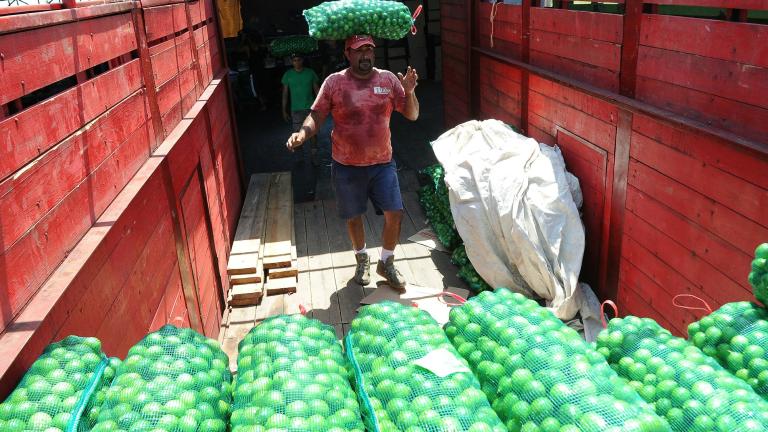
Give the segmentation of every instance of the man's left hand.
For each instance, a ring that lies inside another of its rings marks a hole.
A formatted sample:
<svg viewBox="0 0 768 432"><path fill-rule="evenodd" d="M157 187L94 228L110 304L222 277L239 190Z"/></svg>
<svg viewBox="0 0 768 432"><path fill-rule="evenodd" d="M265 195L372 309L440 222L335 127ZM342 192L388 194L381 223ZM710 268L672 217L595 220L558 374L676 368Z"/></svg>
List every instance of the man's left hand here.
<svg viewBox="0 0 768 432"><path fill-rule="evenodd" d="M405 91L406 95L409 95L413 93L417 85L418 77L417 71L410 66L408 66L407 70L405 75L398 73L397 75Z"/></svg>

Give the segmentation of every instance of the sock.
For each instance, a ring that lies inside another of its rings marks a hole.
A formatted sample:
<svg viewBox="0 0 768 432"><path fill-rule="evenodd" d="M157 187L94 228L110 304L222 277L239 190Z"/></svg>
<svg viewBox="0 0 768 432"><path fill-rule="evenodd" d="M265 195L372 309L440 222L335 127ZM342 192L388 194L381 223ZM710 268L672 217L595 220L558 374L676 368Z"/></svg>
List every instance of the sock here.
<svg viewBox="0 0 768 432"><path fill-rule="evenodd" d="M389 257L394 255L394 250L390 250L384 249L382 248L381 254L381 258L380 258L382 262L386 262L386 261Z"/></svg>
<svg viewBox="0 0 768 432"><path fill-rule="evenodd" d="M366 244L364 244L362 248L363 249L358 250L354 250L355 254L365 253L367 254Z"/></svg>

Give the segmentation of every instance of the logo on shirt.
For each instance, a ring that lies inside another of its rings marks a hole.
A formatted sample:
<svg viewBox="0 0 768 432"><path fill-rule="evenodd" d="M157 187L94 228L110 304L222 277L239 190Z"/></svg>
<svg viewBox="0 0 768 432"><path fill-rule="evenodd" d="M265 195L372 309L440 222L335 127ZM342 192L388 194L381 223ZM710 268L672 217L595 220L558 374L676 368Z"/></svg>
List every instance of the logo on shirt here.
<svg viewBox="0 0 768 432"><path fill-rule="evenodd" d="M376 86L372 89L374 89L374 94L379 95L387 95L391 93L391 90L392 89L383 87Z"/></svg>

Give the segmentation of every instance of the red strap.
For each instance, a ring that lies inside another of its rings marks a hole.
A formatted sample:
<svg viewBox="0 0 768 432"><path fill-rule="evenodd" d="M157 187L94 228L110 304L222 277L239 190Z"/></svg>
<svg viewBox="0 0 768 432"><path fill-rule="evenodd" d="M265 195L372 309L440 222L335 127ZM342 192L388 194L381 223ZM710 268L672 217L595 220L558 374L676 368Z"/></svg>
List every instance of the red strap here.
<svg viewBox="0 0 768 432"><path fill-rule="evenodd" d="M306 308L302 305L300 304L298 305L300 313L305 316L306 316L307 312Z"/></svg>
<svg viewBox="0 0 768 432"><path fill-rule="evenodd" d="M711 308L706 301L694 295L688 294L679 294L674 297L672 302L674 306L679 307L684 309L695 310L701 310L709 313L713 313ZM687 306L677 303L677 299L681 297L687 297L692 298L699 301L703 304L704 308L691 306Z"/></svg>
<svg viewBox="0 0 768 432"><path fill-rule="evenodd" d="M415 21L420 15L422 11L423 7L422 5L419 5L414 12L412 18L414 22L414 23L411 28L411 34L414 35L417 33L417 29L415 25Z"/></svg>
<svg viewBox="0 0 768 432"><path fill-rule="evenodd" d="M443 291L437 295L438 299L442 302L450 306L457 306L466 303L466 299L454 293L447 291ZM458 302L459 303L450 303L446 302L442 297L447 296L452 298Z"/></svg>
<svg viewBox="0 0 768 432"><path fill-rule="evenodd" d="M605 306L608 305L612 307L614 311L614 316L617 317L619 315L617 306L613 301L609 300L605 300L601 305L600 312L601 320L603 327L603 328L607 328L607 323L605 320Z"/></svg>
<svg viewBox="0 0 768 432"><path fill-rule="evenodd" d="M493 48L494 46L494 23L497 12L498 5L501 4L501 0L496 0L492 5L492 7L490 15L490 27L491 25L490 33L490 47Z"/></svg>

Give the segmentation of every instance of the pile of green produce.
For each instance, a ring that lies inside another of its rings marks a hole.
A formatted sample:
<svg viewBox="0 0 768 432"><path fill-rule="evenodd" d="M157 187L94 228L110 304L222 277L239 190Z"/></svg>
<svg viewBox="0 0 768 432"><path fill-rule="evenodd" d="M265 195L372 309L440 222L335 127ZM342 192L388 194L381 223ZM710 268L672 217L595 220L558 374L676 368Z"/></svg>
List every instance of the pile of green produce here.
<svg viewBox="0 0 768 432"><path fill-rule="evenodd" d="M120 431L167 431L190 432L195 431L224 432L227 427L232 392L228 358L215 340L209 339L188 328L181 329L168 324L159 330L149 334L130 349L125 360L118 368L115 378L107 391L93 432Z"/></svg>
<svg viewBox="0 0 768 432"><path fill-rule="evenodd" d="M478 382L438 325L426 311L392 302L385 302L364 307L352 322L350 331L345 340L347 353L355 373L357 391L368 432L410 431L415 432L464 431L478 432L483 431L502 432L506 430L481 390ZM430 364L449 361L458 365L443 376L418 364L426 355L437 356Z"/></svg>
<svg viewBox="0 0 768 432"><path fill-rule="evenodd" d="M566 326L549 311L521 295L499 287L495 292L483 292L463 305L452 310L445 332L460 354L468 360L492 406L510 431L532 431L585 432L670 431L669 425L652 410L631 387L614 372L602 356L588 345L574 330Z"/></svg>
<svg viewBox="0 0 768 432"><path fill-rule="evenodd" d="M689 325L688 330L689 338L692 343L706 354L714 358L725 368L748 383L763 398L768 399L768 311L758 305L748 302L735 302L726 304L709 315Z"/></svg>
<svg viewBox="0 0 768 432"><path fill-rule="evenodd" d="M309 36L303 35L296 35L292 36L288 36L275 39L271 42L269 47L272 55L276 57L284 57L293 54L307 54L318 50L317 40Z"/></svg>
<svg viewBox="0 0 768 432"><path fill-rule="evenodd" d="M755 254L755 258L752 263L752 268L749 274L749 281L753 288L755 297L764 306L768 307L768 243L763 243L756 248Z"/></svg>
<svg viewBox="0 0 768 432"><path fill-rule="evenodd" d="M405 37L412 26L414 21L407 6L400 1L378 0L340 0L336 1L327 1L304 11L303 14L309 26L309 35L317 39L341 40L353 35L366 34L378 38L397 40Z"/></svg>
<svg viewBox="0 0 768 432"><path fill-rule="evenodd" d="M48 346L43 353L32 365L14 391L0 406L0 431L6 432L27 431L63 432L89 430L92 425L89 421L89 416L103 391L115 375L115 367L120 361L108 359L102 351L100 341L92 337L69 336L64 339Z"/></svg>
<svg viewBox="0 0 768 432"><path fill-rule="evenodd" d="M489 290L493 290L477 272L467 257L465 246L461 243L453 252L451 258L452 262L459 267L458 276L465 281L473 292L480 292Z"/></svg>
<svg viewBox="0 0 768 432"><path fill-rule="evenodd" d="M351 376L341 346L337 341L333 328L316 320L307 318L302 315L289 315L269 318L251 330L239 345L238 372L234 394L234 407L231 418L231 432L281 431L286 432L327 431L340 432L351 431L364 432L358 401L350 383Z"/></svg>
<svg viewBox="0 0 768 432"><path fill-rule="evenodd" d="M651 319L628 316L611 320L606 331L600 334L597 341L598 350L606 357L613 368L630 383L646 401L652 404L659 415L664 416L675 431L685 432L712 431L768 431L768 404L744 381L734 376L724 369L712 358L685 340L674 336Z"/></svg>

